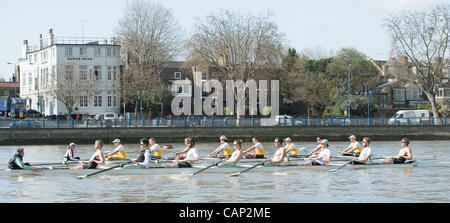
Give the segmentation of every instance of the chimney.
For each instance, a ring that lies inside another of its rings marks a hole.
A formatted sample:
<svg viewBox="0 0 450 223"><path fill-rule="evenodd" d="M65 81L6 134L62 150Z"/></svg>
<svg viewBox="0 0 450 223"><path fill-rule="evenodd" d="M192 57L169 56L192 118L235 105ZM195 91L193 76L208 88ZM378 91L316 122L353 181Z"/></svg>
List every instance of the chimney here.
<svg viewBox="0 0 450 223"><path fill-rule="evenodd" d="M53 45L54 43L54 35L53 30L51 27L49 30L48 45L49 46Z"/></svg>
<svg viewBox="0 0 450 223"><path fill-rule="evenodd" d="M40 34L39 45L39 50L42 50L43 48L43 36L44 35Z"/></svg>
<svg viewBox="0 0 450 223"><path fill-rule="evenodd" d="M27 58L27 54L29 51L28 40L24 40L23 42L22 49L22 58Z"/></svg>

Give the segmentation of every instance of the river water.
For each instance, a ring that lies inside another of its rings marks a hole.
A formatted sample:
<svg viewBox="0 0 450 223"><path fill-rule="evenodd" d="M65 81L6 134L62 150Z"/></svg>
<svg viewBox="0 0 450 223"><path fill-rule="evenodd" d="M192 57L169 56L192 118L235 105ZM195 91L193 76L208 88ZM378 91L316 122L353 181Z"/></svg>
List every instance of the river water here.
<svg viewBox="0 0 450 223"><path fill-rule="evenodd" d="M80 203L102 202L110 203L171 202L179 203L216 202L228 202L259 203L272 202L279 203L342 202L346 203L361 202L379 203L384 202L418 203L427 202L435 203L442 202L450 202L450 165L432 166L393 165L388 167L364 167L358 168L346 167L335 173L319 168L301 168L288 171L279 170L266 172L260 171L254 172L250 171L238 177L232 177L227 173L216 173L211 169L195 176L187 176L179 174L115 175L104 173L81 180L76 178L76 174L68 174L53 175L49 174L35 175L24 174L20 176L0 173L0 186L1 202L37 202L41 203L68 202ZM450 162L450 141L412 141L410 145L414 156L427 158L436 155L438 162ZM65 152L65 145L47 145L43 146L25 146L24 162L60 161ZM371 147L377 156L396 155L401 146L399 141L380 141L372 142ZM3 167L14 153L17 146L0 146L0 160ZM75 155L87 160L94 151L93 145L79 145L75 151ZM200 156L204 157L219 145L217 143L198 143L197 148L200 152ZM330 142L332 154L337 155L337 152L348 146L349 142ZM129 158L136 158L139 149L138 145L129 145L125 144ZM315 142L294 142L301 147L305 147L308 152L316 146ZM174 150L165 150L164 157L184 148L183 144L173 144ZM267 142L262 144L269 155L275 151L273 143ZM108 144L103 147L103 151L110 151L114 149L113 144ZM247 141L242 148L249 148L251 144Z"/></svg>

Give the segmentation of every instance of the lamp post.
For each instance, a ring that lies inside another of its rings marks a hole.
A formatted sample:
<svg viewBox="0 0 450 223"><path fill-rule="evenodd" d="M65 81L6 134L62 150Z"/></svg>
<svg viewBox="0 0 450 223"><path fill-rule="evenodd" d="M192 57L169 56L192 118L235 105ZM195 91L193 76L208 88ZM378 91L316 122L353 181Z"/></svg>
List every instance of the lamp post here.
<svg viewBox="0 0 450 223"><path fill-rule="evenodd" d="M146 89L142 90L142 94L141 95L139 90L138 89L137 93L140 98L140 117L142 120L143 105L142 107L143 95L145 94L145 90Z"/></svg>
<svg viewBox="0 0 450 223"><path fill-rule="evenodd" d="M349 121L351 117L350 113L351 109L350 95L351 97L351 64L348 64L348 102L347 111Z"/></svg>
<svg viewBox="0 0 450 223"><path fill-rule="evenodd" d="M17 73L17 68L15 64L9 62L6 64L14 65L14 77L13 75L14 83L14 97L15 97L17 96L16 83L17 76L16 71Z"/></svg>
<svg viewBox="0 0 450 223"><path fill-rule="evenodd" d="M365 88L365 90L364 95L367 96L368 100L367 98L368 102L368 120L370 120L370 97L373 93L372 89L371 91L370 89L368 83Z"/></svg>

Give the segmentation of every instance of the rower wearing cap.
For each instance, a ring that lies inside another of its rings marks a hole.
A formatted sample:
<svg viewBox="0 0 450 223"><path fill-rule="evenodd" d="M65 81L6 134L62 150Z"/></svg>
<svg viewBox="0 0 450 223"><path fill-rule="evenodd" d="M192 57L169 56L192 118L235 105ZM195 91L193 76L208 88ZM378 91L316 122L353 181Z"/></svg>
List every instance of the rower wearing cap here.
<svg viewBox="0 0 450 223"><path fill-rule="evenodd" d="M329 162L331 161L330 151L328 147L329 146L328 141L327 139L323 139L321 143L323 150L314 158L311 156L305 159L306 162L299 165L308 166L312 166L325 165Z"/></svg>
<svg viewBox="0 0 450 223"><path fill-rule="evenodd" d="M24 148L20 148L22 147L16 149L16 152L13 157L9 160L8 165L8 169L13 169L11 170L19 169L30 170L34 170L37 168L31 167L29 163L25 163L23 162L23 158L25 154L24 152Z"/></svg>
<svg viewBox="0 0 450 223"><path fill-rule="evenodd" d="M364 137L362 142L363 146L362 152L360 153L359 157L355 157L352 161L352 164L357 165L365 164L371 161L372 159L372 151L370 147L369 146L370 142L370 138L368 137Z"/></svg>
<svg viewBox="0 0 450 223"><path fill-rule="evenodd" d="M264 158L264 149L262 145L259 141L257 137L253 137L252 140L252 142L254 145L245 151L242 153L244 153L246 158L249 159ZM255 153L250 153L248 152L252 151L255 150Z"/></svg>
<svg viewBox="0 0 450 223"><path fill-rule="evenodd" d="M409 146L409 139L407 138L403 138L401 141L401 148L397 156L388 156L383 158L388 159L382 163L387 164L402 164L406 162L407 160L411 160L413 159L412 152Z"/></svg>
<svg viewBox="0 0 450 223"><path fill-rule="evenodd" d="M102 151L103 141L101 140L96 140L94 146L95 150L96 149L95 153L91 156L90 160L86 161L79 161L80 165L70 168L71 169L96 169L98 165L104 165L105 163L105 159L104 155Z"/></svg>
<svg viewBox="0 0 450 223"><path fill-rule="evenodd" d="M318 144L318 145L315 149L308 153L309 156L314 155L318 155L320 152L321 151L323 150L322 143L321 145L322 141L321 137L317 137L316 140Z"/></svg>
<svg viewBox="0 0 450 223"><path fill-rule="evenodd" d="M67 146L67 150L64 157L64 163L66 163L68 161L78 161L81 159L78 157L74 157L74 150L77 145L74 143L70 143L68 147Z"/></svg>
<svg viewBox="0 0 450 223"><path fill-rule="evenodd" d="M342 154L345 156L359 156L361 152L361 147L360 143L356 140L356 136L354 135L350 135L352 136L348 137L351 143L350 144L346 149L340 152Z"/></svg>
<svg viewBox="0 0 450 223"><path fill-rule="evenodd" d="M228 143L227 144L227 140L228 140L226 136L222 135L220 138L220 141L221 145L211 153L207 156L212 157L217 157L217 153L218 154L223 151L225 156L225 158L230 158L232 156L233 152Z"/></svg>
<svg viewBox="0 0 450 223"><path fill-rule="evenodd" d="M151 148L150 146L150 150L153 154L151 155L151 159L161 159L162 157L162 150L160 146L156 143L156 139L154 138L150 138L149 141Z"/></svg>
<svg viewBox="0 0 450 223"><path fill-rule="evenodd" d="M284 147L286 151L287 152L289 157L297 158L300 157L298 153L298 149L296 145L293 143L292 142L291 138L287 137L284 141L286 142L286 146Z"/></svg>
<svg viewBox="0 0 450 223"><path fill-rule="evenodd" d="M112 141L116 147L113 151L109 152L105 157L106 157L106 160L126 160L127 158L126 151L121 143L120 139L114 139L116 140Z"/></svg>
<svg viewBox="0 0 450 223"><path fill-rule="evenodd" d="M218 165L218 167L234 167L238 165L243 153L242 152L241 148L243 141L241 140L235 140L233 144L235 150L230 158L225 158L223 162Z"/></svg>

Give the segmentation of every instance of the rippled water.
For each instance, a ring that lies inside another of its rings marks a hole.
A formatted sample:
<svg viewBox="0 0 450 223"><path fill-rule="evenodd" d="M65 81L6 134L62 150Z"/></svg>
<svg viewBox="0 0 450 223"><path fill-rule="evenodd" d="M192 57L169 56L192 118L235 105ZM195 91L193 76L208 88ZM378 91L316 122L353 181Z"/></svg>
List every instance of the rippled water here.
<svg viewBox="0 0 450 223"><path fill-rule="evenodd" d="M323 168L292 168L286 171L282 169L267 172L257 171L250 171L239 177L230 177L228 173L215 173L213 169L194 176L188 176L179 174L115 175L104 173L81 180L76 178L77 174L71 173L55 175L48 174L36 175L13 175L0 173L0 186L1 202L162 202L302 202L446 202L450 202L450 165L436 166L410 166L396 165L385 167L345 167L337 173L332 173ZM450 141L412 141L410 145L416 157L430 157L436 155L439 162L450 162ZM60 161L65 152L65 145L52 146L25 146L25 162ZM377 156L396 155L400 147L400 140L395 142L376 141L370 145ZM4 166L14 153L16 146L0 146L0 166ZM79 145L75 152L77 156L88 159L94 150L92 145ZM201 143L196 146L203 158L219 145L214 143ZM333 155L347 146L349 142L330 142ZM135 145L125 145L130 158L136 158L139 146ZM301 147L305 147L309 152L316 144L312 142L295 142ZM273 143L267 141L264 145L267 154L272 154L274 150ZM173 144L174 148L170 153L184 148L182 144ZM103 151L113 150L113 144L105 145ZM242 148L247 148L251 145L247 143ZM170 154L165 150L165 156Z"/></svg>

